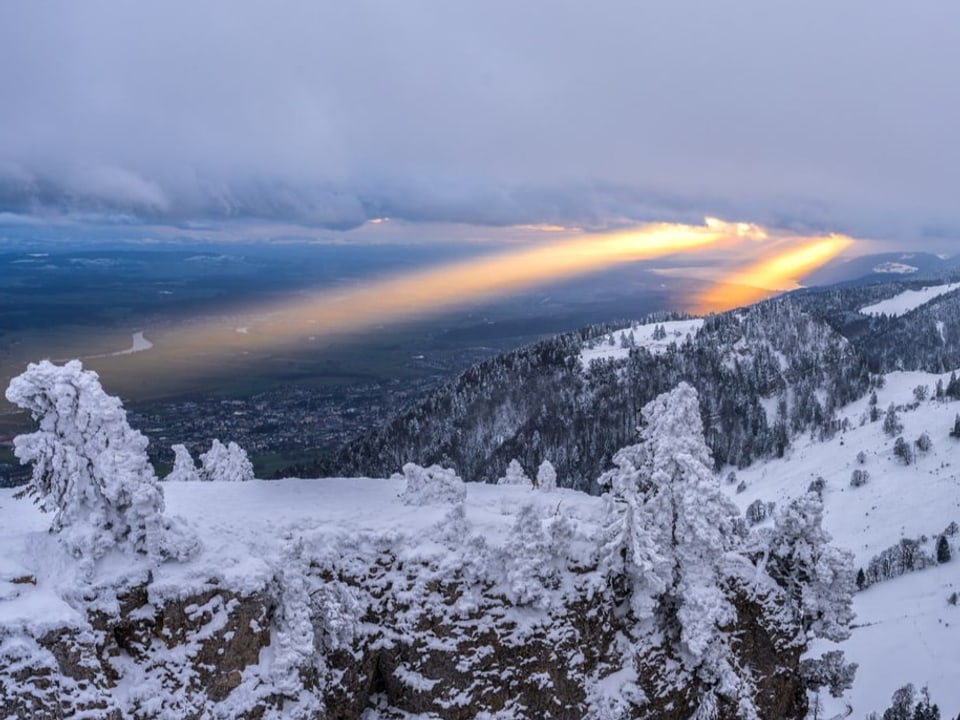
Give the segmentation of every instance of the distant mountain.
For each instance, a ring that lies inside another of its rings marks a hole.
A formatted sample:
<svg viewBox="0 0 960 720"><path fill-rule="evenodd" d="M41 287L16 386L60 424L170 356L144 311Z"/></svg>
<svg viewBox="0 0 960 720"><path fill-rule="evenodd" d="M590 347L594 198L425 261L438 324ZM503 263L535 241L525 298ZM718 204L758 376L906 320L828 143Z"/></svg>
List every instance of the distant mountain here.
<svg viewBox="0 0 960 720"><path fill-rule="evenodd" d="M921 252L895 252L836 259L822 266L801 280L808 287L850 283L875 282L899 278L924 279L936 278L960 268L960 256L944 258L938 255Z"/></svg>

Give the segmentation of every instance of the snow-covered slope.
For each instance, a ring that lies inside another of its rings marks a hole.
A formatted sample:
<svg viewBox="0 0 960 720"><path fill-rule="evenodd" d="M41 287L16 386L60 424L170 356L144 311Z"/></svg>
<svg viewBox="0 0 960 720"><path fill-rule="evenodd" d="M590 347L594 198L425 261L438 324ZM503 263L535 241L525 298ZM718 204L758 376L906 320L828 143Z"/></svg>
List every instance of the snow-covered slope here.
<svg viewBox="0 0 960 720"><path fill-rule="evenodd" d="M878 315L885 314L889 316L902 315L940 296L960 288L960 283L953 283L926 287L916 290L907 290L893 297L860 309L861 313L867 315Z"/></svg>
<svg viewBox="0 0 960 720"><path fill-rule="evenodd" d="M703 324L702 317L684 320L667 321L660 323L634 324L627 328L617 330L592 340L591 345L584 348L580 355L580 361L585 368L592 360L616 359L628 356L631 347L644 347L653 354L663 353L671 343L681 344L688 334L693 336ZM662 337L655 337L657 329L662 327L664 332Z"/></svg>
<svg viewBox="0 0 960 720"><path fill-rule="evenodd" d="M285 547L296 537L306 535L329 546L357 544L375 537L388 537L400 559L420 559L449 552L438 542L450 505L405 505L397 498L404 487L403 479L289 479L265 482L164 482L167 515L183 517L199 535L204 547L199 556L185 563L165 563L153 569L153 588L167 587L175 594L217 578L236 589L259 587L270 578ZM47 533L51 518L41 513L27 499L13 499L14 489L0 489L0 566L0 612L0 626L49 627L78 616L66 599L78 584L78 569L57 547L56 536ZM491 549L501 548L521 506L532 503L545 517L561 514L575 522L585 544L601 522L601 499L563 488L549 493L511 486L502 487L468 483L468 520L471 533L483 536ZM109 561L98 565L96 581L110 582L113 573L135 575L129 556L117 554L115 567ZM11 582L22 577L31 577L36 582Z"/></svg>
<svg viewBox="0 0 960 720"><path fill-rule="evenodd" d="M938 378L945 384L949 376L914 372L887 374L885 387L876 391L881 417L875 422L869 422L869 396L840 410L851 426L825 442L799 437L785 457L735 472L747 488L737 493L735 483L726 486L733 500L744 509L757 500L781 504L803 492L819 476L824 478L824 523L837 545L853 551L857 567L864 567L873 556L903 539L928 538L925 549L931 552L934 540L954 521L960 524L960 440L949 437L960 403L928 399L916 404L913 389L924 384L932 397ZM861 665L848 700L853 707L853 717L863 717L868 711L883 711L895 689L911 681L919 688L926 684L947 718L960 713L960 690L955 681L960 675L960 607L947 603L952 592L960 592L960 551L950 563L903 575L869 587L855 596L856 626L851 639L841 645L848 659ZM915 463L906 465L893 455L894 439L883 432L883 413L891 402L904 408L898 413L904 438L912 443L925 431L933 441L929 452L915 452ZM869 472L867 484L854 488L849 484L855 468ZM856 458L861 451L866 456L863 465Z"/></svg>

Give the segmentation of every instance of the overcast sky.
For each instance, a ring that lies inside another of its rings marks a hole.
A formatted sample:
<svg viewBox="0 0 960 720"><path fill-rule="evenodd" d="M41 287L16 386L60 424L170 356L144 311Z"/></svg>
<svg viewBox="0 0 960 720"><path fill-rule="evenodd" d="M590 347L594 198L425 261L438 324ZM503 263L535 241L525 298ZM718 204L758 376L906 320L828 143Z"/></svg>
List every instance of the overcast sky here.
<svg viewBox="0 0 960 720"><path fill-rule="evenodd" d="M0 211L6 217L67 215L95 222L110 218L156 224L218 223L230 219L348 229L383 215L408 221L501 225L547 223L599 229L650 220L699 221L703 215L889 240L908 248L950 251L960 234L960 3L944 0L914 3L873 0L822 1L652 2L319 2L12 2L0 3Z"/></svg>

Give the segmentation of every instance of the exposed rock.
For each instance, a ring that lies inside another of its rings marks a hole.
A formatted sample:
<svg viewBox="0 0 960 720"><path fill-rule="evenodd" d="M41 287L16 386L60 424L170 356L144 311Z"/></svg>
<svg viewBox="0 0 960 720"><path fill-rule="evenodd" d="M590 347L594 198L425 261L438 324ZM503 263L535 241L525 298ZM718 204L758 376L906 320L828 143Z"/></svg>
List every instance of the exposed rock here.
<svg viewBox="0 0 960 720"><path fill-rule="evenodd" d="M287 678L317 702L310 709L270 680L277 669L278 633L284 620L283 589L278 581L246 595L211 583L178 598L153 599L149 583L125 588L116 597L115 612L89 611L87 627L57 629L38 638L6 637L0 657L0 708L4 717L54 719L78 716L105 718L264 718L283 707L283 717L357 720L367 708L376 707L381 718L404 717L403 713L432 713L445 720L469 720L481 710L537 720L577 720L591 715L589 692L600 679L633 666L647 701L630 708L631 717L687 720L695 704L699 685L665 685L666 668L677 665L669 650L651 643L649 652L638 658L624 654L622 638L634 631L617 593L598 594L585 583L576 596L548 609L514 607L488 583L459 576L443 580L432 566L401 566L386 553L363 575L354 578L320 563L309 563L311 648ZM762 718L801 718L806 712L806 699L797 669L802 648L778 625L775 613L741 589L736 589L736 652L754 679ZM349 610L357 614L353 636L344 642L333 639L332 616ZM721 719L737 717L736 707L719 704Z"/></svg>

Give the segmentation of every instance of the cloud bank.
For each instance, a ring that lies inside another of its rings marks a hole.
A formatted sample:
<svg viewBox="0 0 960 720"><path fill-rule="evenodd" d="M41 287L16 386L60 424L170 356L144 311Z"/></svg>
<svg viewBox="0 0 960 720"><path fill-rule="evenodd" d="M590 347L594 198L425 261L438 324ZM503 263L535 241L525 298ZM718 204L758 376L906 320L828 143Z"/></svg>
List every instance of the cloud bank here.
<svg viewBox="0 0 960 720"><path fill-rule="evenodd" d="M604 229L648 221L697 222L706 214L804 231L829 231L948 247L960 229L960 145L953 136L960 124L960 98L954 90L960 59L960 5L814 1L787 6L758 0L731 3L539 2L291 2L127 3L94 1L81 3L3 3L0 9L0 213L36 216L80 214L161 223L258 219L345 230L384 216L410 221L504 225L546 223Z"/></svg>

